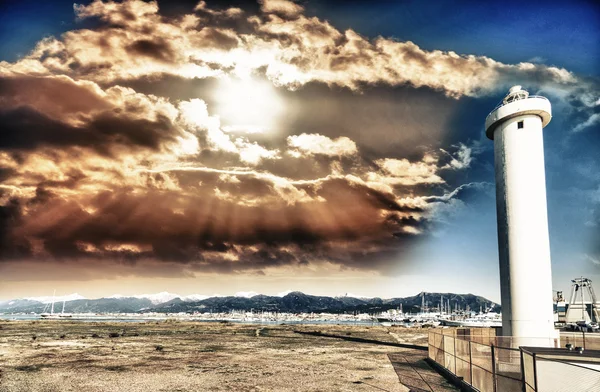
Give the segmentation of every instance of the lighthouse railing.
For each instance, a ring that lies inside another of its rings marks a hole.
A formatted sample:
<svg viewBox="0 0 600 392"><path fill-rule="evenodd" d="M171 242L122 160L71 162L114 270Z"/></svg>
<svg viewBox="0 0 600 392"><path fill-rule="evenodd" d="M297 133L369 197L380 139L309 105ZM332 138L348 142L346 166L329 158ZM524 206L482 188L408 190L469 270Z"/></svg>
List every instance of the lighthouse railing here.
<svg viewBox="0 0 600 392"><path fill-rule="evenodd" d="M502 101L486 116L486 120L499 108L512 103L516 102L520 100L530 99L534 98L538 99L542 99L548 101L549 101L547 97L536 95L530 95L526 98L520 98L506 103Z"/></svg>

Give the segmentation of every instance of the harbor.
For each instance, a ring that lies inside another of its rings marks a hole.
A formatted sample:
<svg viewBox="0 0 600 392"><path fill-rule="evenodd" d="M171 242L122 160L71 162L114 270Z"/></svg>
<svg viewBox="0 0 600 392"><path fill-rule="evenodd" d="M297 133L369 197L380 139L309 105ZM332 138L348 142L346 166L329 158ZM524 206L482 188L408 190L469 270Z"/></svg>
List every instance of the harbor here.
<svg viewBox="0 0 600 392"><path fill-rule="evenodd" d="M209 322L222 322L269 325L290 324L329 324L370 326L381 325L387 327L394 326L410 328L445 327L490 328L500 328L502 324L502 317L499 306L491 302L480 306L478 310L470 309L468 305L461 308L457 303L453 306L449 295L439 295L435 301L431 294L423 292L419 294L421 302L416 311L405 312L401 302L397 308L375 313L354 311L337 313L329 312L284 312L257 310L233 310L226 312L155 312L151 311L129 312L64 312L68 301L57 301L61 310L56 312L54 299L47 303L41 313L29 312L7 312L0 314L0 319L11 320L69 320L85 322L134 322L175 320L180 321ZM561 291L555 291L554 299L554 319L555 327L562 331L583 332L599 332L598 324L600 304L597 300L591 279L582 277L573 279L568 302Z"/></svg>

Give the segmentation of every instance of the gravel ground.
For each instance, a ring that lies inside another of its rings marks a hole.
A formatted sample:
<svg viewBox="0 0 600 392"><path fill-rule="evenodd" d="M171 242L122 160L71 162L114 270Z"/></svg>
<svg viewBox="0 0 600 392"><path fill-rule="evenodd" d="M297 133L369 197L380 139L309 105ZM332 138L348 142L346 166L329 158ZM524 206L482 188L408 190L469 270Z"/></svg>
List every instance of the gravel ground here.
<svg viewBox="0 0 600 392"><path fill-rule="evenodd" d="M33 391L37 392L72 391L98 392L103 391L166 391L170 392L205 391L409 391L400 382L388 355L408 352L408 349L300 334L294 331L314 332L391 342L408 342L418 344L426 343L426 331L400 328L314 325L266 326L223 323L164 322L126 323L92 323L58 320L0 322L0 392Z"/></svg>

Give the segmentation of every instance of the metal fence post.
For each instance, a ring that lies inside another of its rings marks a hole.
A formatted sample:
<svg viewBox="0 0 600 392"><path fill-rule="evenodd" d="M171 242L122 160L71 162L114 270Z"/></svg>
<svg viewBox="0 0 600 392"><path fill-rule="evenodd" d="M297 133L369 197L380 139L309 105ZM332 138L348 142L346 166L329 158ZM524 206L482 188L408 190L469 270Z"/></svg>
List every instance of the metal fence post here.
<svg viewBox="0 0 600 392"><path fill-rule="evenodd" d="M496 378L496 368L495 351L495 347L492 343L491 347L492 367L493 387L493 391L496 392L497 387Z"/></svg>
<svg viewBox="0 0 600 392"><path fill-rule="evenodd" d="M519 347L520 355L521 372L522 382L522 390L523 392L527 392L526 385L526 378L524 364L524 360L523 351L522 347Z"/></svg>
<svg viewBox="0 0 600 392"><path fill-rule="evenodd" d="M456 350L456 335L454 335L454 349L453 353L454 359L454 373L456 376L456 363L457 359Z"/></svg>
<svg viewBox="0 0 600 392"><path fill-rule="evenodd" d="M442 356L441 360L442 360L441 364L444 368L446 364L444 363L446 362L445 358L446 354L445 347L445 337L443 333L443 331L441 335L440 346L441 346L440 349L442 352Z"/></svg>
<svg viewBox="0 0 600 392"><path fill-rule="evenodd" d="M534 381L534 390L536 391L538 390L537 373L537 364L536 353L532 353L533 363Z"/></svg>
<svg viewBox="0 0 600 392"><path fill-rule="evenodd" d="M472 359L472 355L471 340L468 340L469 346L468 344L469 350L469 363L470 381L471 381L470 384L473 385L473 370Z"/></svg>

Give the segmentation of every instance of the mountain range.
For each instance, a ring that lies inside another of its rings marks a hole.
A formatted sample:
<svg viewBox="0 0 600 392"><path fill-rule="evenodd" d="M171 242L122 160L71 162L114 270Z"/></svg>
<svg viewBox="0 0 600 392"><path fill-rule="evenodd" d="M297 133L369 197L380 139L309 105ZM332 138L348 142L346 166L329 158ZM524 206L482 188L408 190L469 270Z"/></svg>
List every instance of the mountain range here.
<svg viewBox="0 0 600 392"><path fill-rule="evenodd" d="M207 296L199 295L179 296L175 294L164 293L129 296L114 295L110 297L95 299L87 299L77 294L54 298L54 312L61 312L64 304L64 311L70 313L141 313L156 312L160 313L227 312L234 310L245 311L263 311L297 313L340 313L351 312L374 313L402 307L405 312L421 312L422 296L429 309L439 308L442 295L445 301L450 298L451 308L469 309L477 311L491 307L493 311L500 311L500 306L483 297L471 294L437 293L420 293L412 297L385 299L357 297L349 295L334 297L310 295L295 291L282 293L276 296L270 296L247 292L239 293L234 296ZM30 297L0 302L0 313L39 313L50 311L52 296L49 302L47 297Z"/></svg>

